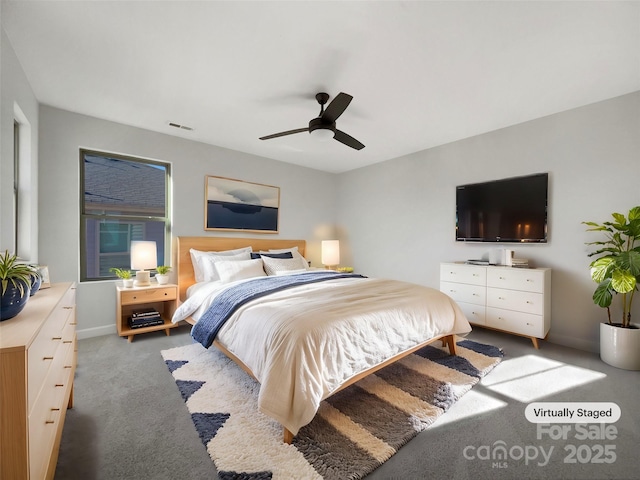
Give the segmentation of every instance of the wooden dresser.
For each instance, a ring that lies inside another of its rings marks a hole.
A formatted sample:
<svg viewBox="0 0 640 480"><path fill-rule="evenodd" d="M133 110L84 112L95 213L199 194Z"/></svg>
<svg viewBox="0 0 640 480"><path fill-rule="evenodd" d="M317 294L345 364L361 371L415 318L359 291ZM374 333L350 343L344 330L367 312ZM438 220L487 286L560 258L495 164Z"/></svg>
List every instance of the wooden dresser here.
<svg viewBox="0 0 640 480"><path fill-rule="evenodd" d="M25 308L19 315L0 324L0 479L20 480L25 479L52 479L55 472L61 436L67 409L73 405L73 384L76 362L76 288L74 283L60 283L39 291L29 299Z"/></svg>

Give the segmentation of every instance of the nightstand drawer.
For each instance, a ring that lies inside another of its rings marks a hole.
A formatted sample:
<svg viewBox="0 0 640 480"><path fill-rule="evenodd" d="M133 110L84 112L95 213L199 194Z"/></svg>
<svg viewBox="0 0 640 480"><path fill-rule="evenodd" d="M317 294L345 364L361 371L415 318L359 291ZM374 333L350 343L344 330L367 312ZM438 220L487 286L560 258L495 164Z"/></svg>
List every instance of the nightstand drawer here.
<svg viewBox="0 0 640 480"><path fill-rule="evenodd" d="M169 287L160 287L149 289L137 289L129 291L121 291L121 299L122 305L127 305L145 303L158 301L173 300L177 299L177 289L174 285Z"/></svg>

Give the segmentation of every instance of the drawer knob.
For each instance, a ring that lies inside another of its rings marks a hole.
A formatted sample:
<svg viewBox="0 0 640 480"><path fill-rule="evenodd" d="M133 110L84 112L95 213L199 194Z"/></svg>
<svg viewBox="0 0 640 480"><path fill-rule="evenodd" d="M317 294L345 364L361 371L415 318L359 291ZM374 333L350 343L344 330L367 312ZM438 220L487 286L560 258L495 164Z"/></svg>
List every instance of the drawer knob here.
<svg viewBox="0 0 640 480"><path fill-rule="evenodd" d="M64 306L63 309L65 309L69 310L73 309L73 306Z"/></svg>
<svg viewBox="0 0 640 480"><path fill-rule="evenodd" d="M532 304L532 302L530 301L526 301L527 304Z"/></svg>
<svg viewBox="0 0 640 480"><path fill-rule="evenodd" d="M43 357L43 360L53 360L53 357L51 356L46 356L48 357Z"/></svg>
<svg viewBox="0 0 640 480"><path fill-rule="evenodd" d="M52 337L52 340L60 340L63 338L61 337Z"/></svg>
<svg viewBox="0 0 640 480"><path fill-rule="evenodd" d="M534 280L530 279L526 279L527 282L531 282Z"/></svg>
<svg viewBox="0 0 640 480"><path fill-rule="evenodd" d="M499 278L500 280L504 280L506 278L501 276Z"/></svg>
<svg viewBox="0 0 640 480"><path fill-rule="evenodd" d="M504 300L504 297L498 297L499 300Z"/></svg>
<svg viewBox="0 0 640 480"><path fill-rule="evenodd" d="M55 387L64 387L64 384L55 384Z"/></svg>

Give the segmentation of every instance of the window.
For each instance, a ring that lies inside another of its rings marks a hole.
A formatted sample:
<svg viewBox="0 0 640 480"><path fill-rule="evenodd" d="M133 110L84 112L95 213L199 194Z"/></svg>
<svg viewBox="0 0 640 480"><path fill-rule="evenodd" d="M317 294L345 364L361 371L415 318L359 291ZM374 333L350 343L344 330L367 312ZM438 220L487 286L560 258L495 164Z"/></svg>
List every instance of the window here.
<svg viewBox="0 0 640 480"><path fill-rule="evenodd" d="M132 240L148 240L157 242L158 265L168 264L170 239L169 192L170 166L164 163L81 149L80 153L81 177L81 281L89 281L116 278L109 270L114 267L130 269L130 244Z"/></svg>

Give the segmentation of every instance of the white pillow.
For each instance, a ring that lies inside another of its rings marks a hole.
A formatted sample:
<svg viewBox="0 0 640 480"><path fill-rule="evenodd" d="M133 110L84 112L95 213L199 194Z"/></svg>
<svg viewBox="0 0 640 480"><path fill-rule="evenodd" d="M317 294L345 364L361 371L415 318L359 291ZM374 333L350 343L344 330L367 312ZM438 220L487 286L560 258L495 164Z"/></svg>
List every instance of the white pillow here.
<svg viewBox="0 0 640 480"><path fill-rule="evenodd" d="M296 270L306 270L307 264L306 260L300 256L300 258L282 259L263 256L261 258L264 264L264 269L269 276L272 276L282 274L281 272L288 272Z"/></svg>
<svg viewBox="0 0 640 480"><path fill-rule="evenodd" d="M293 259L297 258L301 259L304 263L304 267L306 270L309 266L309 262L299 253L297 245L293 247L284 249L270 249L269 252L272 253L281 253L288 252L292 253Z"/></svg>
<svg viewBox="0 0 640 480"><path fill-rule="evenodd" d="M211 254L201 257L199 263L201 267L203 276L202 281L207 282L215 281L220 279L216 266L216 264L222 261L229 261L229 262L250 260L250 252L245 252L234 255L215 255Z"/></svg>
<svg viewBox="0 0 640 480"><path fill-rule="evenodd" d="M266 276L263 266L262 260L260 258L256 259L237 261L228 261L224 260L216 262L215 265L221 281L224 283L228 283L233 281L257 277Z"/></svg>
<svg viewBox="0 0 640 480"><path fill-rule="evenodd" d="M213 251L201 251L194 249L190 249L190 253L192 261L194 272L196 282L200 282L204 281L204 277L200 263L201 259L209 255L224 256L235 255L240 253L251 252L253 247L244 247L237 249L217 252Z"/></svg>
<svg viewBox="0 0 640 480"><path fill-rule="evenodd" d="M304 273L308 271L307 269L297 269L299 270L295 270L277 271L275 272L276 276L288 275Z"/></svg>

